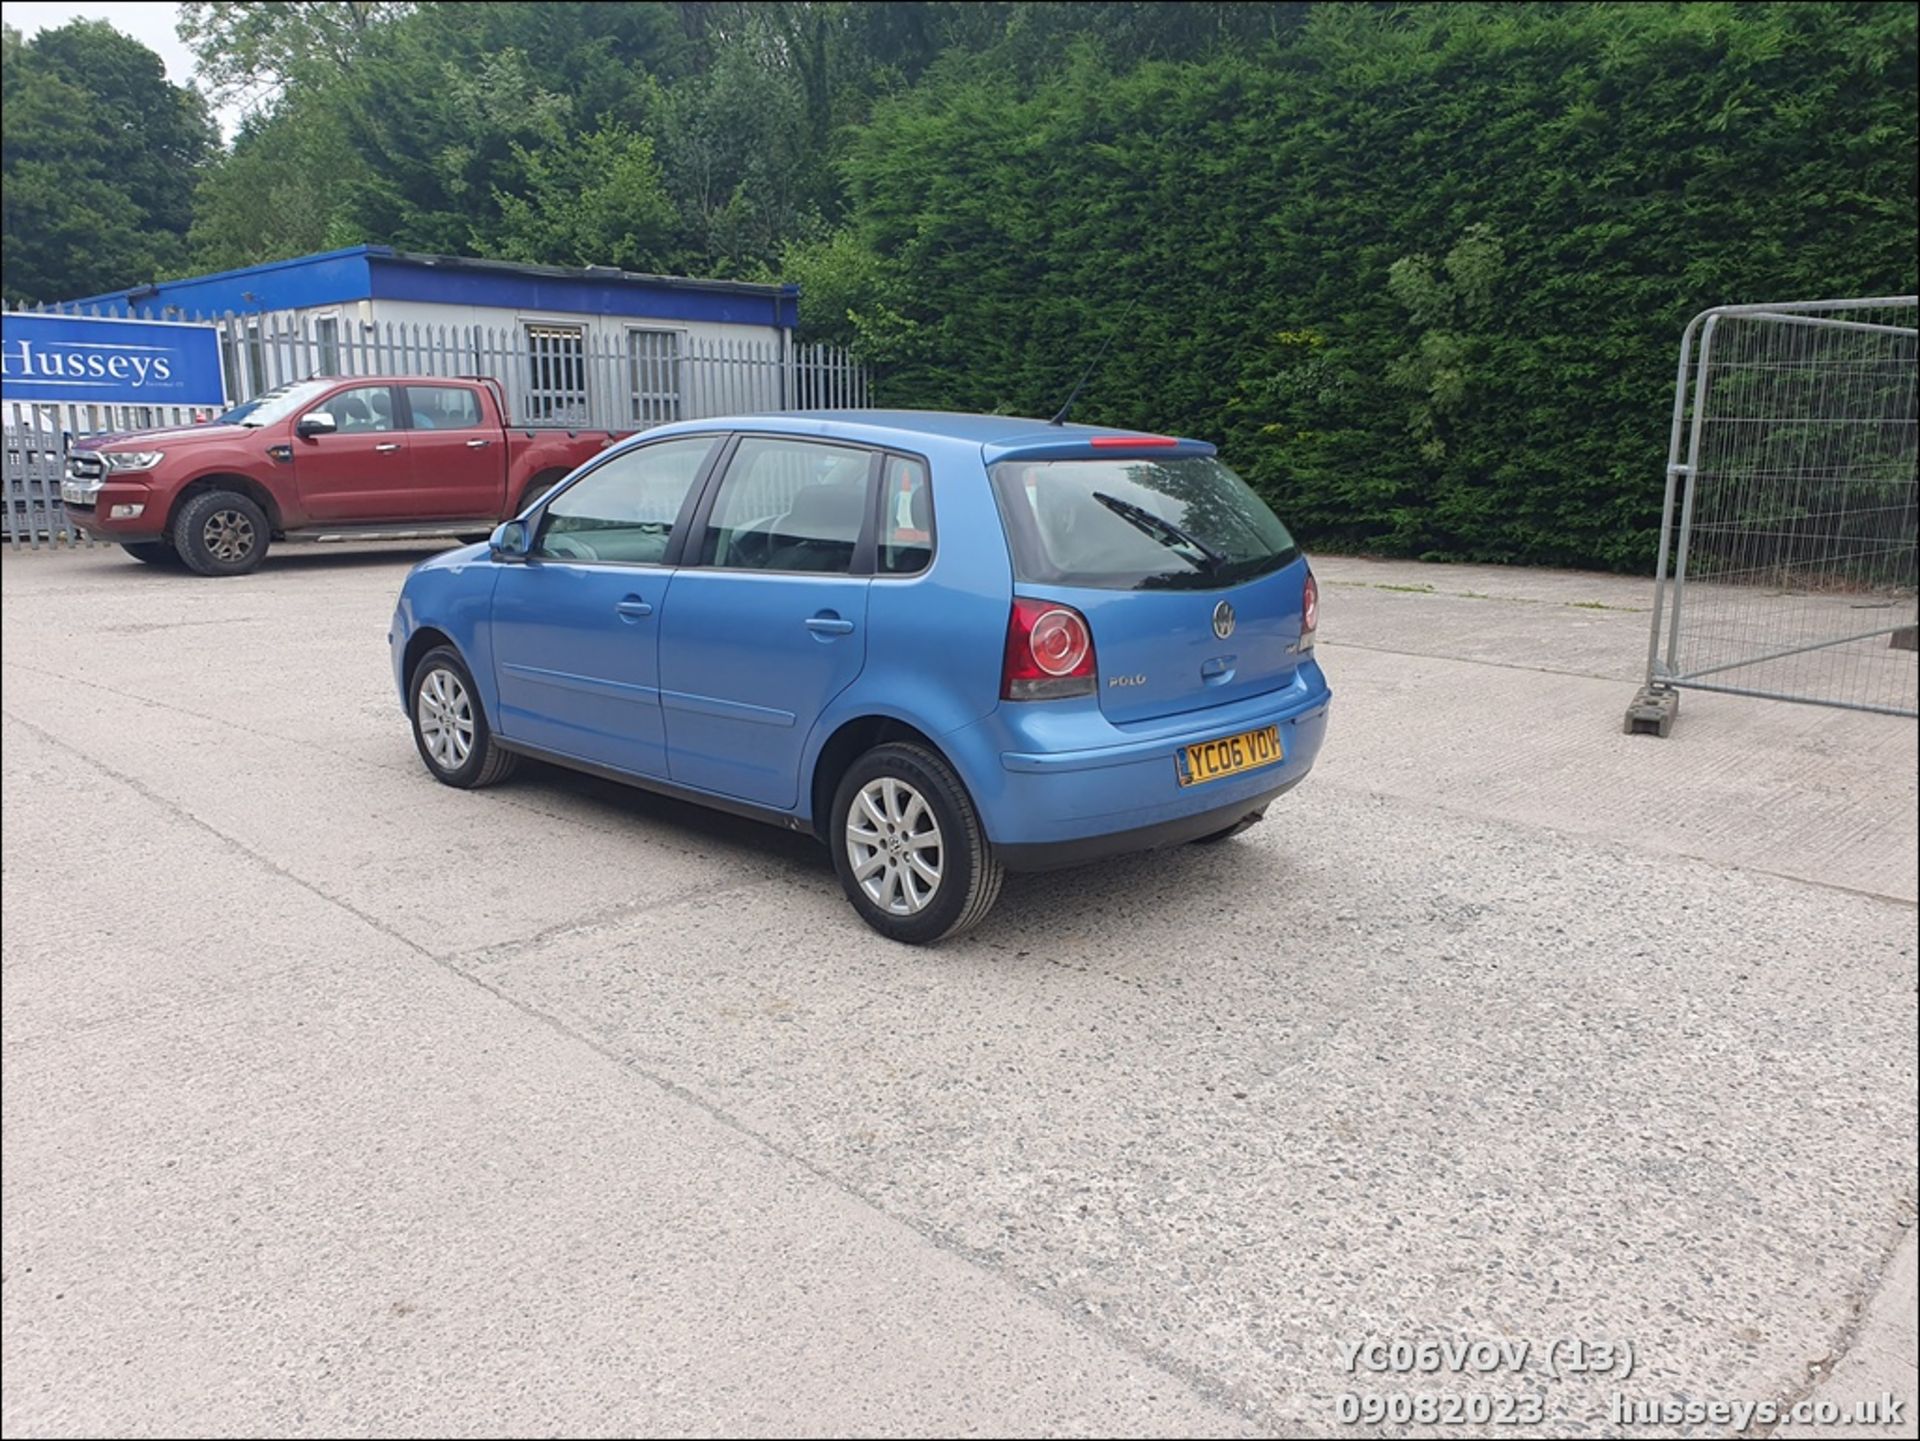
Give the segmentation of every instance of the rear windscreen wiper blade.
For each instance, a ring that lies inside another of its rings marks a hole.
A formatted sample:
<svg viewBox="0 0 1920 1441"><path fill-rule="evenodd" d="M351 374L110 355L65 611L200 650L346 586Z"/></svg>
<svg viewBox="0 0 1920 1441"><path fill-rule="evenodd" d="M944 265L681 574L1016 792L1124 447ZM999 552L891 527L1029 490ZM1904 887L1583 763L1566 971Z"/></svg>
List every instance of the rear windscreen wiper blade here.
<svg viewBox="0 0 1920 1441"><path fill-rule="evenodd" d="M1198 553L1209 569L1217 570L1227 562L1227 556L1171 522L1136 504L1104 493L1094 492L1091 498L1143 531L1163 540L1169 539Z"/></svg>

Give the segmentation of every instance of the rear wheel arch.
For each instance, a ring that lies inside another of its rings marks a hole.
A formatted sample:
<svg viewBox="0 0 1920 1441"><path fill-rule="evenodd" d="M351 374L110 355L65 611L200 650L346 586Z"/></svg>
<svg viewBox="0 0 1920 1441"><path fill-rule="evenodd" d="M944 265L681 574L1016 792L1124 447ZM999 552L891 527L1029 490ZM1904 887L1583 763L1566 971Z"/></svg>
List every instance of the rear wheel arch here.
<svg viewBox="0 0 1920 1441"><path fill-rule="evenodd" d="M815 835L827 841L832 803L841 778L859 757L880 744L899 742L914 743L932 751L959 773L951 758L929 735L909 723L885 715L866 715L851 719L838 726L819 750L813 766L809 792L811 825Z"/></svg>
<svg viewBox="0 0 1920 1441"><path fill-rule="evenodd" d="M566 476L570 472L563 468L548 468L537 473L522 487L513 514L518 515Z"/></svg>

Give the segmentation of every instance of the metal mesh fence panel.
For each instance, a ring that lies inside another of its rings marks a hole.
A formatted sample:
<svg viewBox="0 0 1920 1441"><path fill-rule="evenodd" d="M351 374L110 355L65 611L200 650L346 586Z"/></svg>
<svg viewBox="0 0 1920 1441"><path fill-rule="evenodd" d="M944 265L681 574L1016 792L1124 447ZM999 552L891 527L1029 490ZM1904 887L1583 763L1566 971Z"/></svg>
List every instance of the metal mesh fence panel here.
<svg viewBox="0 0 1920 1441"><path fill-rule="evenodd" d="M1674 691L1711 690L1904 715L1916 714L1916 462L1920 457L1920 411L1916 410L1916 300L1910 297L1724 308L1697 317L1683 343L1646 689L1628 728L1666 730Z"/></svg>

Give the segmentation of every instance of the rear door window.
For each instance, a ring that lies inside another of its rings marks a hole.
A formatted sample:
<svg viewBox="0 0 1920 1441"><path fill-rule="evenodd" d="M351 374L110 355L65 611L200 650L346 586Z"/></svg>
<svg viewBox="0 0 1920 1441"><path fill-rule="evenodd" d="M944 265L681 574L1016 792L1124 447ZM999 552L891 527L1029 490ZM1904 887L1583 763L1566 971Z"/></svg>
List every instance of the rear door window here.
<svg viewBox="0 0 1920 1441"><path fill-rule="evenodd" d="M1266 503L1237 475L1213 456L1150 459L1104 458L1001 462L992 468L993 482L1020 581L1113 589L1214 588L1235 584L1286 566L1300 554L1292 536Z"/></svg>
<svg viewBox="0 0 1920 1441"><path fill-rule="evenodd" d="M434 386L407 386L406 391L413 428L423 430L467 430L479 428L483 422L476 393L468 387Z"/></svg>
<svg viewBox="0 0 1920 1441"><path fill-rule="evenodd" d="M714 567L849 575L871 508L869 502L874 451L805 441L749 436L741 439L716 492L702 545L701 563Z"/></svg>

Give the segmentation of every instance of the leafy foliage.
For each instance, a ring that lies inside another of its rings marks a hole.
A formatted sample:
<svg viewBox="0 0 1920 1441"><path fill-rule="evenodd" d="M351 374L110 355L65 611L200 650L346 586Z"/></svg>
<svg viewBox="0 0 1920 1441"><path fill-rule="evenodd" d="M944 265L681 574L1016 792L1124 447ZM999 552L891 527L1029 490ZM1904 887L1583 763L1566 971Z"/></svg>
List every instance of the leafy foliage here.
<svg viewBox="0 0 1920 1441"><path fill-rule="evenodd" d="M0 40L0 152L4 296L9 301L36 301L95 292L170 270L185 259L193 180L212 157L215 137L204 103L194 91L169 84L157 55L103 22L76 20L26 41L9 27Z"/></svg>
<svg viewBox="0 0 1920 1441"><path fill-rule="evenodd" d="M224 267L362 241L546 262L800 281L809 331L853 343L878 370L884 400L1051 414L1103 337L1117 336L1076 415L1211 437L1311 544L1403 554L1637 568L1650 562L1675 341L1689 314L1716 302L1915 290L1916 24L1911 4L1449 3L1429 5L993 0L474 4L293 0L181 7L208 83L256 107L231 150L204 179L191 152L129 207L120 188L145 171L77 117L110 102L68 66L6 62L8 294L68 295L177 268L191 193L193 263Z"/></svg>
<svg viewBox="0 0 1920 1441"><path fill-rule="evenodd" d="M818 322L883 363L889 400L1048 414L1125 301L1139 308L1079 407L1079 417L1210 436L1313 544L1442 558L1637 567L1651 564L1675 343L1689 314L1722 301L1914 292L1916 275L1915 23L1911 6L1694 5L1315 6L1299 29L1263 47L1221 46L1203 63L1159 61L1125 67L1084 39L1024 94L974 66L954 66L883 102L845 145L846 233L804 252L816 263L833 254L872 278ZM886 332L862 320L879 305Z"/></svg>

